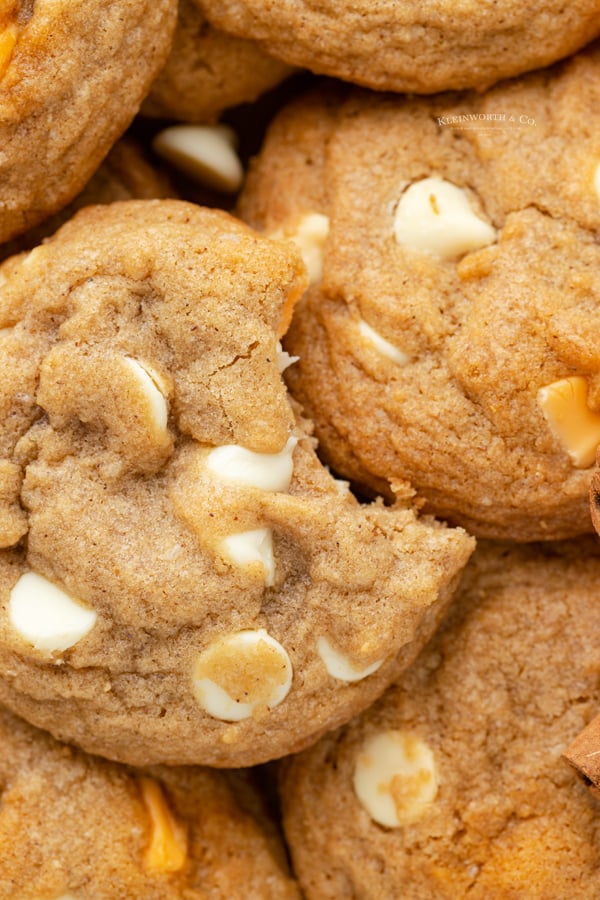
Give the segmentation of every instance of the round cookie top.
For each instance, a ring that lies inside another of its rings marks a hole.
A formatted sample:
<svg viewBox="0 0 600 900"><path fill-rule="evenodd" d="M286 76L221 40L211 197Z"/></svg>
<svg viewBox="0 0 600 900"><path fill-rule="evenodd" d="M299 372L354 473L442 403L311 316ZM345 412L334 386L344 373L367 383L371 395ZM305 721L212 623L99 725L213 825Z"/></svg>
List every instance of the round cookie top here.
<svg viewBox="0 0 600 900"><path fill-rule="evenodd" d="M42 247L3 263L0 293L0 355L5 376L1 384L0 564L0 697L25 718L91 751L133 764L204 763L224 766L249 765L299 749L369 704L412 659L441 617L474 541L463 533L415 516L406 499L387 509L380 502L363 507L318 461L311 438L289 399L279 369L292 361L277 348L294 300L306 285L302 260L288 244L265 239L225 213L174 201L134 201L83 210Z"/></svg>
<svg viewBox="0 0 600 900"><path fill-rule="evenodd" d="M278 0L265 4L263 0L195 0L210 21L223 30L260 42L268 52L292 64L378 90L426 93L468 88L483 89L504 78L547 65L574 52L600 33L600 7L597 0L536 0L525 6L517 0L500 0L483 3L478 0L405 0L401 3L396 0L356 0L351 5L334 0L297 0L294 4Z"/></svg>
<svg viewBox="0 0 600 900"><path fill-rule="evenodd" d="M357 90L317 92L287 108L276 120L249 178L239 207L243 218L272 234L286 235L302 247L312 266L313 286L298 307L284 346L300 360L287 374L290 388L313 420L324 458L342 475L369 490L389 494L390 486L404 478L414 485L429 510L482 536L526 540L561 538L592 530L587 498L596 445L600 442L600 359L596 337L600 275L600 135L590 125L600 102L600 48L595 47L543 74L533 74L477 95L403 99Z"/></svg>
<svg viewBox="0 0 600 900"><path fill-rule="evenodd" d="M293 71L290 66L269 56L255 42L238 38L212 27L206 20L194 0L179 0L177 25L170 54L165 66L153 84L141 108L142 115L173 119L180 121L208 123L215 121L224 110L239 104L256 100L259 96L285 79Z"/></svg>
<svg viewBox="0 0 600 900"><path fill-rule="evenodd" d="M600 820L597 803L560 754L599 709L598 664L600 653L597 602L600 556L598 544L589 537L571 545L479 545L469 564L448 619L408 673L360 718L284 765L284 820L296 870L307 898L377 898L401 895L417 900L441 900L527 897L536 900L557 897L587 898L600 893Z"/></svg>
<svg viewBox="0 0 600 900"><path fill-rule="evenodd" d="M149 161L139 143L127 135L117 141L80 193L65 207L19 237L0 245L0 260L33 248L53 233L79 210L88 205L103 204L132 199L155 199L177 197L177 192L168 175Z"/></svg>
<svg viewBox="0 0 600 900"><path fill-rule="evenodd" d="M0 710L0 899L8 900L100 900L179 900L183 897L193 900L226 900L244 895L272 900L298 900L298 889L287 871L283 847L256 787L247 773L217 771L196 767L135 770L94 758L58 742L6 712Z"/></svg>
<svg viewBox="0 0 600 900"><path fill-rule="evenodd" d="M168 55L176 19L177 0L114 0L91 3L87 0L9 0L0 14L0 181L2 188L0 208L0 243L23 232L64 206L81 190L113 144L129 124Z"/></svg>

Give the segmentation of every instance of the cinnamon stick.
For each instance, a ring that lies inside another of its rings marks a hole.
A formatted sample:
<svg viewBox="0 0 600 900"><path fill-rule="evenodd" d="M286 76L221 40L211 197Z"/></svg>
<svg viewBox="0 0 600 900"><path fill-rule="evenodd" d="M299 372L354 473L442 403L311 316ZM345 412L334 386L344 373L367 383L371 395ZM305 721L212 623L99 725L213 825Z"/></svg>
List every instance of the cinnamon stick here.
<svg viewBox="0 0 600 900"><path fill-rule="evenodd" d="M600 800L600 713L586 727L572 742L562 754L565 759L575 768L596 798Z"/></svg>

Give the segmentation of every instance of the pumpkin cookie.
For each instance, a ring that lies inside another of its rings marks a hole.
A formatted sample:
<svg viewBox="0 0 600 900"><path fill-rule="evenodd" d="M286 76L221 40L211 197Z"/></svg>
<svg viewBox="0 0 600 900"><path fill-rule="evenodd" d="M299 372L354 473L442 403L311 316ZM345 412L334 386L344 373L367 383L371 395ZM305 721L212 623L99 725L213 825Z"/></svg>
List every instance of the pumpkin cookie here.
<svg viewBox="0 0 600 900"><path fill-rule="evenodd" d="M51 0L33 3L26 0L8 0L0 14L0 180L0 243L20 234L66 205L83 187L135 115L140 104L167 57L176 20L177 0L114 0L90 3L85 0Z"/></svg>
<svg viewBox="0 0 600 900"><path fill-rule="evenodd" d="M0 710L0 899L5 900L152 900L224 900L244 896L258 900L299 900L298 890L287 869L283 847L249 772L221 772L200 768L159 768L137 771L92 757L58 742L6 712Z"/></svg>
<svg viewBox="0 0 600 900"><path fill-rule="evenodd" d="M31 249L53 233L79 210L89 205L104 204L131 199L146 199L176 197L177 192L168 175L150 162L137 142L129 137L124 137L116 143L79 195L61 211L19 237L0 246L0 259Z"/></svg>
<svg viewBox="0 0 600 900"><path fill-rule="evenodd" d="M600 575L600 552L597 543L588 537L570 545L479 545L466 571L448 619L408 673L362 716L283 766L284 821L298 877L308 900L367 900L402 896L408 900L488 900L568 898L583 900L600 895L600 818L596 801L560 754L598 710L600 639L597 611L597 586Z"/></svg>
<svg viewBox="0 0 600 900"><path fill-rule="evenodd" d="M291 67L269 56L254 42L238 38L215 29L205 19L194 0L179 0L178 20L171 52L164 68L153 84L141 110L144 115L194 123L208 123L216 121L224 110L255 99L284 80L293 71Z"/></svg>
<svg viewBox="0 0 600 900"><path fill-rule="evenodd" d="M392 509L376 503L363 507L318 461L306 424L294 413L279 370L292 361L278 350L278 339L306 282L301 259L287 243L267 240L226 214L175 201L133 201L84 209L43 246L4 263L0 302L0 359L5 376L0 387L1 428L0 609L0 698L30 721L93 752L134 765L200 763L222 766L250 765L302 748L368 705L414 657L440 619L474 543L465 533L416 516L404 495Z"/></svg>
<svg viewBox="0 0 600 900"><path fill-rule="evenodd" d="M288 371L291 390L313 420L324 459L340 474L368 490L391 496L390 486L406 478L426 501L426 509L481 536L525 540L561 538L592 530L587 499L596 446L600 441L600 356L597 339L600 288L600 134L592 126L600 100L600 48L596 46L552 70L497 87L486 94L403 99L353 89L315 93L287 108L276 120L248 180L240 206L241 215L253 225L293 240L302 248L312 272L313 286L297 309L285 346L300 361Z"/></svg>
<svg viewBox="0 0 600 900"><path fill-rule="evenodd" d="M283 0L196 0L206 17L218 27L242 37L258 41L266 51L294 65L376 89L422 93L469 88L484 89L499 80L545 66L575 51L600 33L600 6L597 0L534 0L526 6L517 0L496 0L492 3L482 3L478 0L426 0L377 0L356 0L351 5L334 0L298 0L292 4Z"/></svg>

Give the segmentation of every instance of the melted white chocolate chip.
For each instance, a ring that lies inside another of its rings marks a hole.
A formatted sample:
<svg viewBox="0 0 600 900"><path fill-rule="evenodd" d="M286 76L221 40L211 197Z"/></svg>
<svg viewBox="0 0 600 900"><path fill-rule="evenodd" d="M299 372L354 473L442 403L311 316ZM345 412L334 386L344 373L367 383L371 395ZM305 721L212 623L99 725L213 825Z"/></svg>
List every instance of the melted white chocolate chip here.
<svg viewBox="0 0 600 900"><path fill-rule="evenodd" d="M467 192L453 184L438 177L429 177L410 185L401 197L395 214L394 233L398 243L411 250L424 251L446 260L458 258L468 252L487 246L496 240L496 231L491 225L476 214L470 204Z"/></svg>
<svg viewBox="0 0 600 900"><path fill-rule="evenodd" d="M540 389L537 395L537 401L552 432L571 459L576 468L586 468L594 464L596 456L596 450L600 442L600 414L593 411L587 406L587 380L581 376L572 376L555 382Z"/></svg>
<svg viewBox="0 0 600 900"><path fill-rule="evenodd" d="M93 628L97 619L96 612L86 608L64 591L45 578L33 572L28 572L21 576L11 591L8 612L10 621L13 627L22 638L37 649L50 652L63 651L75 645Z"/></svg>
<svg viewBox="0 0 600 900"><path fill-rule="evenodd" d="M323 662L329 674L337 680L345 682L354 682L362 680L379 669L384 660L381 659L361 669L356 667L350 658L335 650L326 638L320 637L317 642L317 647L319 655Z"/></svg>
<svg viewBox="0 0 600 900"><path fill-rule="evenodd" d="M330 221L328 217L320 213L312 212L304 215L297 221L294 228L289 230L284 227L275 230L269 236L274 239L286 239L294 243L300 252L309 276L309 286L321 280L323 269L324 246L330 231Z"/></svg>
<svg viewBox="0 0 600 900"><path fill-rule="evenodd" d="M244 174L242 165L235 149L236 136L232 129L223 125L176 125L165 129L156 135L152 145L155 152L178 167L183 172L198 181L206 185L228 193L235 193L241 186Z"/></svg>
<svg viewBox="0 0 600 900"><path fill-rule="evenodd" d="M194 693L199 704L212 717L225 721L240 721L262 712L266 712L281 703L287 695L291 687L293 673L290 659L283 646L263 629L238 632L219 639L207 647L197 658L193 673Z"/></svg>
<svg viewBox="0 0 600 900"><path fill-rule="evenodd" d="M422 817L436 798L438 787L438 779L434 756L429 746L416 735L410 732L395 730L389 730L372 736L365 741L356 759L353 782L355 792L360 802L375 822L391 828L412 824Z"/></svg>
<svg viewBox="0 0 600 900"><path fill-rule="evenodd" d="M367 324L364 320L359 320L358 327L361 335L368 341L384 356L388 358L395 363L402 366L409 362L409 356L393 344L381 336L377 331Z"/></svg>
<svg viewBox="0 0 600 900"><path fill-rule="evenodd" d="M145 419L153 431L160 435L162 439L167 439L168 404L163 392L164 388L159 375L148 365L129 357L124 357L123 361L130 371L134 378L138 389L144 397L146 409Z"/></svg>
<svg viewBox="0 0 600 900"><path fill-rule="evenodd" d="M261 564L264 570L265 586L272 586L274 582L275 568L271 530L267 528L258 528L230 535L224 538L221 544L223 555L239 566L243 567L257 562Z"/></svg>
<svg viewBox="0 0 600 900"><path fill-rule="evenodd" d="M215 474L224 480L242 486L252 487L267 491L285 491L289 488L293 473L293 452L298 440L292 435L279 453L271 454L254 452L238 445L224 445L211 450L207 457L207 466Z"/></svg>

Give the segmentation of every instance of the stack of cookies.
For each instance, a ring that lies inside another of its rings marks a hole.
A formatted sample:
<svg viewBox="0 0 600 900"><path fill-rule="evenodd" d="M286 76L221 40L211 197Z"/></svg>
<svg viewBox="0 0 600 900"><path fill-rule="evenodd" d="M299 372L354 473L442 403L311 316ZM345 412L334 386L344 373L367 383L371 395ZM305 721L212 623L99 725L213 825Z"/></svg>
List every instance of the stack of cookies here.
<svg viewBox="0 0 600 900"><path fill-rule="evenodd" d="M564 752L600 710L599 539L600 313L600 4L599 0L500 2L259 2L255 0L112 0L10 0L0 12L0 754L0 900L289 900L496 900L600 898L600 806Z"/></svg>

